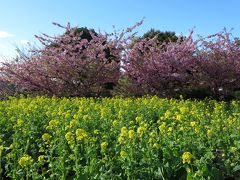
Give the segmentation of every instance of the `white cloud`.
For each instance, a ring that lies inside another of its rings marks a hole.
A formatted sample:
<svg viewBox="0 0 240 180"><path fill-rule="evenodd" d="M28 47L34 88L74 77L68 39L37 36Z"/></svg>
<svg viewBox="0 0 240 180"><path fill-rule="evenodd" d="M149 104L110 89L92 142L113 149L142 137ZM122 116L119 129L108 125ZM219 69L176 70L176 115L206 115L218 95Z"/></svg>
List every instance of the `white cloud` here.
<svg viewBox="0 0 240 180"><path fill-rule="evenodd" d="M10 32L0 31L0 38L6 38L14 36L12 35L14 34L8 33Z"/></svg>

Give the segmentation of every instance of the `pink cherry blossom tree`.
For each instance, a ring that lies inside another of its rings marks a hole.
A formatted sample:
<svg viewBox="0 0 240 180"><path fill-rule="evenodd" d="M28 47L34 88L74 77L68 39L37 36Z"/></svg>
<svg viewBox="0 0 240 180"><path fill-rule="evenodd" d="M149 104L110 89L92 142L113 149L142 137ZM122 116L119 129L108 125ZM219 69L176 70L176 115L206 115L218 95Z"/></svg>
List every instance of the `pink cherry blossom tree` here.
<svg viewBox="0 0 240 180"><path fill-rule="evenodd" d="M120 73L120 54L122 50L120 42L123 41L124 36L124 32L118 36L115 34L116 39L110 39L110 34L98 34L90 32L91 36L90 40L83 38L82 37L83 32L79 32L77 27L72 28L69 24L65 27L55 23L55 25L65 28L66 32L61 36L51 37L45 34L35 37L42 43L43 48L32 50L34 51L34 55L23 61L4 63L1 69L2 79L32 93L62 96L100 96L105 94L108 86L116 85L118 81ZM131 28L127 30L130 32Z"/></svg>
<svg viewBox="0 0 240 180"><path fill-rule="evenodd" d="M175 42L170 42L159 47L157 43L155 38L149 40L145 39L139 41L135 43L133 47L126 52L124 60L125 65L124 68L128 76L131 80L134 85L138 88L142 88L143 91L148 94L157 95L163 97L173 96L174 94L182 92L184 88L186 88L193 75L194 71L196 71L196 61L193 55L195 52L195 44L192 39L192 33L186 39L179 38L179 41Z"/></svg>
<svg viewBox="0 0 240 180"><path fill-rule="evenodd" d="M240 80L240 47L237 40L228 32L224 29L223 31L213 35L211 35L205 38L200 38L198 41L198 50L199 52L196 57L199 65L199 72L197 79L195 80L199 86L209 89L211 93L213 98L218 99L222 99L228 96L233 96L234 90L239 90L240 86L239 82Z"/></svg>
<svg viewBox="0 0 240 180"><path fill-rule="evenodd" d="M175 97L190 92L195 89L204 89L209 92L210 96L216 99L221 99L233 95L233 91L240 88L239 80L240 76L239 61L240 63L240 47L235 39L231 38L231 34L225 31L203 38L193 40L193 32L190 33L188 37L184 38L180 37L178 41L164 44L160 47L156 45L156 39L143 39L138 41L128 50L124 56L124 60L125 64L124 68L137 94L140 90L144 92L143 94L157 95L163 97Z"/></svg>

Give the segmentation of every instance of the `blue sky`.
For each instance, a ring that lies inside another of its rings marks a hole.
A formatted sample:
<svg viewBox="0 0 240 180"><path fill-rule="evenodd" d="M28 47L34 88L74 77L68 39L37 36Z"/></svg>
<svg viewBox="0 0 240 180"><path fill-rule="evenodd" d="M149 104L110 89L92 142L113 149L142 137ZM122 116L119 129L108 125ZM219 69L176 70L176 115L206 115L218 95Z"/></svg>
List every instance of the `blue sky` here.
<svg viewBox="0 0 240 180"><path fill-rule="evenodd" d="M62 30L52 25L52 22L57 22L64 25L69 22L74 26L84 26L98 30L99 29L103 31L112 32L113 30L112 26L115 25L117 29L121 29L129 27L138 21L145 17L144 24L135 30L141 35L151 28L163 31L173 31L179 34L187 34L190 30L194 28L195 34L206 35L212 34L220 31L225 27L228 29L235 28L232 32L235 36L240 37L240 9L240 0L151 0L83 0L27 0L0 0L0 61L2 55L6 58L13 56L14 52L15 46L26 46L26 42L30 41L32 43L36 42L34 35L44 33L51 35L64 33Z"/></svg>

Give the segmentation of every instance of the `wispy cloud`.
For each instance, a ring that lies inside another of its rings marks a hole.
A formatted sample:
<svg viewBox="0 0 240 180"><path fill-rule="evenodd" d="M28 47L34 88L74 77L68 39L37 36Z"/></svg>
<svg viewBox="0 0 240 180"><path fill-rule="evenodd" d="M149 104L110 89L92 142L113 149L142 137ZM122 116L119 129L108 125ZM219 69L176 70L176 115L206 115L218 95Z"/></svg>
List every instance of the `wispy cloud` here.
<svg viewBox="0 0 240 180"><path fill-rule="evenodd" d="M0 31L0 38L6 38L14 36L13 35L13 34L10 33L5 31Z"/></svg>
<svg viewBox="0 0 240 180"><path fill-rule="evenodd" d="M30 43L30 41L28 40L20 40L20 43L24 45L29 45Z"/></svg>
<svg viewBox="0 0 240 180"><path fill-rule="evenodd" d="M0 41L0 63L12 58L16 56L16 53L14 49L10 44L6 43L1 43Z"/></svg>
<svg viewBox="0 0 240 180"><path fill-rule="evenodd" d="M2 49L7 47L3 44L1 43L0 43L0 48Z"/></svg>

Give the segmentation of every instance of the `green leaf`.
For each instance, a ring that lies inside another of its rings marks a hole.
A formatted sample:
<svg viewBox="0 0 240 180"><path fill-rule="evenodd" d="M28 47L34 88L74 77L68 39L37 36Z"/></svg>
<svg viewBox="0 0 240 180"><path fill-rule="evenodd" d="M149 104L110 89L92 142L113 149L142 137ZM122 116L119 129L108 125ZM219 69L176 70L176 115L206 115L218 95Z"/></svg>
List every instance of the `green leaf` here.
<svg viewBox="0 0 240 180"><path fill-rule="evenodd" d="M193 174L192 173L188 173L187 176L187 180L193 180L194 178L193 179Z"/></svg>
<svg viewBox="0 0 240 180"><path fill-rule="evenodd" d="M203 177L204 176L208 176L209 172L207 165L205 164L202 168Z"/></svg>
<svg viewBox="0 0 240 180"><path fill-rule="evenodd" d="M240 165L238 165L234 167L233 170L235 172L240 171Z"/></svg>

